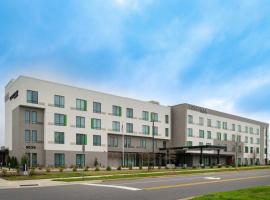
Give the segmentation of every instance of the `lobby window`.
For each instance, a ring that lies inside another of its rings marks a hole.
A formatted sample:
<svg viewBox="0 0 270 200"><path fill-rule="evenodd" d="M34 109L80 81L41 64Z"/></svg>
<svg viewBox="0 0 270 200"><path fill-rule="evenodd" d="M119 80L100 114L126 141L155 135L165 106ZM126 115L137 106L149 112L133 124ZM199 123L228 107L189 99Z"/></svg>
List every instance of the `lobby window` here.
<svg viewBox="0 0 270 200"><path fill-rule="evenodd" d="M241 125L238 125L238 132L241 132Z"/></svg>
<svg viewBox="0 0 270 200"><path fill-rule="evenodd" d="M158 113L151 112L151 121L153 121L157 122L158 120Z"/></svg>
<svg viewBox="0 0 270 200"><path fill-rule="evenodd" d="M149 112L147 111L142 111L142 118L143 120L148 121L149 119Z"/></svg>
<svg viewBox="0 0 270 200"><path fill-rule="evenodd" d="M235 124L232 124L232 131L235 131Z"/></svg>
<svg viewBox="0 0 270 200"><path fill-rule="evenodd" d="M223 129L227 130L227 122L223 122Z"/></svg>
<svg viewBox="0 0 270 200"><path fill-rule="evenodd" d="M76 128L85 128L85 117L77 116L76 117Z"/></svg>
<svg viewBox="0 0 270 200"><path fill-rule="evenodd" d="M65 155L62 153L55 153L54 156L54 163L55 167L64 167L65 163Z"/></svg>
<svg viewBox="0 0 270 200"><path fill-rule="evenodd" d="M122 116L122 108L119 106L113 105L112 108L112 114L115 116Z"/></svg>
<svg viewBox="0 0 270 200"><path fill-rule="evenodd" d="M142 148L146 148L147 144L146 146L146 140L144 139L140 139L140 147Z"/></svg>
<svg viewBox="0 0 270 200"><path fill-rule="evenodd" d="M186 144L188 146L192 146L192 141L187 141Z"/></svg>
<svg viewBox="0 0 270 200"><path fill-rule="evenodd" d="M193 137L193 129L192 128L188 128L188 135L189 137Z"/></svg>
<svg viewBox="0 0 270 200"><path fill-rule="evenodd" d="M39 104L38 103L38 92L37 91L27 90L27 103Z"/></svg>
<svg viewBox="0 0 270 200"><path fill-rule="evenodd" d="M207 119L207 126L210 127L211 127L211 119Z"/></svg>
<svg viewBox="0 0 270 200"><path fill-rule="evenodd" d="M32 130L32 143L37 143L37 130Z"/></svg>
<svg viewBox="0 0 270 200"><path fill-rule="evenodd" d="M32 153L32 158L31 163L32 161L32 167L36 167L37 165L37 153Z"/></svg>
<svg viewBox="0 0 270 200"><path fill-rule="evenodd" d="M227 134L225 132L223 136L224 141L227 141Z"/></svg>
<svg viewBox="0 0 270 200"><path fill-rule="evenodd" d="M154 136L158 136L158 127L156 126L154 126L153 129Z"/></svg>
<svg viewBox="0 0 270 200"><path fill-rule="evenodd" d="M131 138L129 137L125 137L124 140L124 147L129 148L131 148Z"/></svg>
<svg viewBox="0 0 270 200"><path fill-rule="evenodd" d="M217 140L221 141L221 133L219 132L217 132Z"/></svg>
<svg viewBox="0 0 270 200"><path fill-rule="evenodd" d="M217 128L220 129L221 127L221 121L217 121Z"/></svg>
<svg viewBox="0 0 270 200"><path fill-rule="evenodd" d="M93 146L101 146L101 136L99 135L93 135Z"/></svg>
<svg viewBox="0 0 270 200"><path fill-rule="evenodd" d="M248 153L249 151L249 150L248 146L245 146L245 153Z"/></svg>
<svg viewBox="0 0 270 200"><path fill-rule="evenodd" d="M92 118L91 121L91 127L92 129L96 129L100 130L101 128L101 119Z"/></svg>
<svg viewBox="0 0 270 200"><path fill-rule="evenodd" d="M76 166L81 168L85 166L85 155L83 154L76 154Z"/></svg>
<svg viewBox="0 0 270 200"><path fill-rule="evenodd" d="M31 139L31 133L30 135L31 131L29 130L25 130L25 143L30 143Z"/></svg>
<svg viewBox="0 0 270 200"><path fill-rule="evenodd" d="M88 135L84 134L77 133L76 136L76 145L87 145L87 136Z"/></svg>
<svg viewBox="0 0 270 200"><path fill-rule="evenodd" d="M142 125L142 131L144 135L149 135L150 133L150 127L147 125Z"/></svg>
<svg viewBox="0 0 270 200"><path fill-rule="evenodd" d="M169 122L169 115L165 115L165 123L168 124Z"/></svg>
<svg viewBox="0 0 270 200"><path fill-rule="evenodd" d="M65 122L67 122L66 115L62 114L55 113L54 116L54 124L58 126L66 126L67 123Z"/></svg>
<svg viewBox="0 0 270 200"><path fill-rule="evenodd" d="M109 139L109 147L118 147L118 137L114 136L116 137L112 136L110 136Z"/></svg>
<svg viewBox="0 0 270 200"><path fill-rule="evenodd" d="M126 123L126 132L129 133L133 133L133 124L131 123Z"/></svg>
<svg viewBox="0 0 270 200"><path fill-rule="evenodd" d="M204 130L199 130L199 136L200 138L204 138Z"/></svg>
<svg viewBox="0 0 270 200"><path fill-rule="evenodd" d="M32 124L36 124L37 122L37 112L35 111L30 112L32 113L32 117L31 115L32 119Z"/></svg>
<svg viewBox="0 0 270 200"><path fill-rule="evenodd" d="M250 137L250 144L253 144L253 137Z"/></svg>
<svg viewBox="0 0 270 200"><path fill-rule="evenodd" d="M54 105L55 107L64 108L65 101L64 96L54 95Z"/></svg>
<svg viewBox="0 0 270 200"><path fill-rule="evenodd" d="M30 124L30 111L26 110L25 113L25 124Z"/></svg>
<svg viewBox="0 0 270 200"><path fill-rule="evenodd" d="M101 103L97 102L93 102L93 113L101 113Z"/></svg>
<svg viewBox="0 0 270 200"><path fill-rule="evenodd" d="M113 121L112 124L112 131L119 132L120 132L120 122L118 121Z"/></svg>
<svg viewBox="0 0 270 200"><path fill-rule="evenodd" d="M54 132L54 143L57 144L64 144L64 132Z"/></svg>
<svg viewBox="0 0 270 200"><path fill-rule="evenodd" d="M245 143L248 143L248 138L249 137L245 136Z"/></svg>
<svg viewBox="0 0 270 200"><path fill-rule="evenodd" d="M168 137L169 137L169 128L165 128L165 136Z"/></svg>
<svg viewBox="0 0 270 200"><path fill-rule="evenodd" d="M211 139L211 131L207 131L207 139Z"/></svg>
<svg viewBox="0 0 270 200"><path fill-rule="evenodd" d="M204 125L204 121L203 117L199 117L199 125L203 126Z"/></svg>
<svg viewBox="0 0 270 200"><path fill-rule="evenodd" d="M131 108L127 108L126 111L126 117L129 118L133 118L133 109Z"/></svg>
<svg viewBox="0 0 270 200"><path fill-rule="evenodd" d="M188 122L189 124L193 124L193 116L192 115L188 115Z"/></svg>
<svg viewBox="0 0 270 200"><path fill-rule="evenodd" d="M76 109L82 111L87 111L87 101L82 99L76 99Z"/></svg>

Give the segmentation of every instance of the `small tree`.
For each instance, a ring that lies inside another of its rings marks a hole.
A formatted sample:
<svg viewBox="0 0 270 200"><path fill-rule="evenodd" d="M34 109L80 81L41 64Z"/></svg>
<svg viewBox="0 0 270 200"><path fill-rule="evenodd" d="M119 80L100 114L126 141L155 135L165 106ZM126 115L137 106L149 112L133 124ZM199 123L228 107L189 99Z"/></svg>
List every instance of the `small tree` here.
<svg viewBox="0 0 270 200"><path fill-rule="evenodd" d="M28 164L28 157L25 155L24 154L21 158L21 165L23 166Z"/></svg>
<svg viewBox="0 0 270 200"><path fill-rule="evenodd" d="M97 167L99 165L98 160L96 157L94 161L94 166Z"/></svg>

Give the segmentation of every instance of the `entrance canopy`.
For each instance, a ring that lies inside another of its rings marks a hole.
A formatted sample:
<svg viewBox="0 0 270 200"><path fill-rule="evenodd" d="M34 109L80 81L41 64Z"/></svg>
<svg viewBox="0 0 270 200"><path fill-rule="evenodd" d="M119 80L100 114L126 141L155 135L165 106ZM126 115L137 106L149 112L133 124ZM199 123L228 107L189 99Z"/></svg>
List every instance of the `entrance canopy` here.
<svg viewBox="0 0 270 200"><path fill-rule="evenodd" d="M196 146L188 146L174 147L162 148L158 149L161 151L168 150L202 150L200 149L207 150L221 150L221 149L225 150L226 148L226 146L212 145L200 145Z"/></svg>

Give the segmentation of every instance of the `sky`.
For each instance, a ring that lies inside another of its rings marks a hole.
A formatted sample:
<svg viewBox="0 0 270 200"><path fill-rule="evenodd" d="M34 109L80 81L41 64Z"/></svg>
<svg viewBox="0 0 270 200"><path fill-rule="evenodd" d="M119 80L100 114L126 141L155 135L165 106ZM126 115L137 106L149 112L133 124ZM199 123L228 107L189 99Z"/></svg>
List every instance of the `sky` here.
<svg viewBox="0 0 270 200"><path fill-rule="evenodd" d="M4 145L4 88L10 79L23 75L49 80L128 97L144 100L156 100L165 105L172 105L186 102L263 121L270 122L270 15L270 4L268 0L219 0L167 0L45 0L0 0L0 99L0 145Z"/></svg>

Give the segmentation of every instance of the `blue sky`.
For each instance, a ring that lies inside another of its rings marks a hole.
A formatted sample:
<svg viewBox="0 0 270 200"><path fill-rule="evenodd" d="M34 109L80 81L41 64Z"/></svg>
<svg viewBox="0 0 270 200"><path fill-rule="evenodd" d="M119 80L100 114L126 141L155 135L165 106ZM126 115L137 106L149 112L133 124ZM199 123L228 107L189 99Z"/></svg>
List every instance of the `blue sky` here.
<svg viewBox="0 0 270 200"><path fill-rule="evenodd" d="M145 100L157 100L166 105L188 102L269 122L270 74L270 1L222 0L197 1L187 0L87 0L50 0L44 1L18 0L0 0L0 85L1 89L0 98L4 99L4 86L10 79L22 74L84 87L87 88ZM0 109L0 144L4 144L4 104L1 100Z"/></svg>

